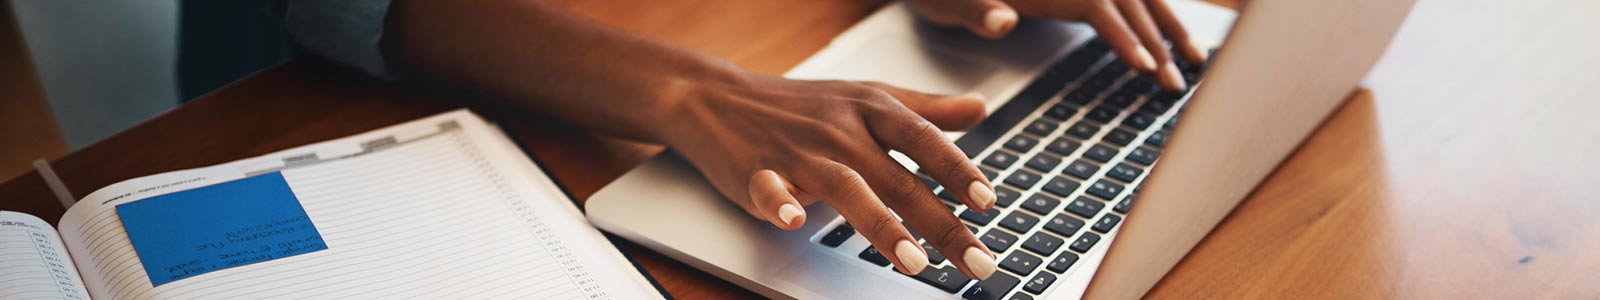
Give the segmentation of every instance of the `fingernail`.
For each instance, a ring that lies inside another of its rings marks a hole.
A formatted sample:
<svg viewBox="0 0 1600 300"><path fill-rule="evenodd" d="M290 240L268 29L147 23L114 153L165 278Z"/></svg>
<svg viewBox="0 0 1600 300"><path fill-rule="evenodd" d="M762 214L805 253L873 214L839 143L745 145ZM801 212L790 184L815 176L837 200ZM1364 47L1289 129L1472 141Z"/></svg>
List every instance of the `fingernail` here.
<svg viewBox="0 0 1600 300"><path fill-rule="evenodd" d="M977 204L984 209L990 209L996 200L996 195L992 189L978 180L974 180L969 186L969 197Z"/></svg>
<svg viewBox="0 0 1600 300"><path fill-rule="evenodd" d="M1018 19L1018 15L1014 10L1002 8L994 8L989 11L985 17L985 24L988 29L997 36L1007 31L1010 26L1014 26Z"/></svg>
<svg viewBox="0 0 1600 300"><path fill-rule="evenodd" d="M897 243L895 252L900 261L902 266L912 275L917 274L924 270L928 263L928 258L921 250L922 248L917 246L912 242L908 240L902 240Z"/></svg>
<svg viewBox="0 0 1600 300"><path fill-rule="evenodd" d="M1146 48L1142 46L1138 46L1135 50L1139 66L1138 67L1142 70L1154 71L1157 67L1156 63L1154 59Z"/></svg>
<svg viewBox="0 0 1600 300"><path fill-rule="evenodd" d="M1179 73L1178 68L1174 65L1169 63L1162 72L1162 76L1167 78L1171 82L1173 83L1178 90L1185 89L1187 85L1186 81L1181 73Z"/></svg>
<svg viewBox="0 0 1600 300"><path fill-rule="evenodd" d="M778 211L780 219L782 219L785 224L790 225L794 225L794 220L798 217L804 215L804 211L794 204L790 203L781 206Z"/></svg>
<svg viewBox="0 0 1600 300"><path fill-rule="evenodd" d="M969 271L975 275L977 280L983 280L988 278L996 271L996 263L992 256L981 250L976 247L969 247L964 254L964 260Z"/></svg>
<svg viewBox="0 0 1600 300"><path fill-rule="evenodd" d="M975 92L970 92L972 93L967 93L960 96L959 97L977 100L980 101L986 101L986 97L983 94Z"/></svg>

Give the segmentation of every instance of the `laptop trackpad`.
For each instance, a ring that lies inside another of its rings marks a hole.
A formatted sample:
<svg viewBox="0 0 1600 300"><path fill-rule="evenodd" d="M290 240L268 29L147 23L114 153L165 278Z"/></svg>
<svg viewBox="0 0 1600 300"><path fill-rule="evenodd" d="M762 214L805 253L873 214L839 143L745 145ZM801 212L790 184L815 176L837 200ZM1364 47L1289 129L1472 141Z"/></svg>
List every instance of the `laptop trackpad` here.
<svg viewBox="0 0 1600 300"><path fill-rule="evenodd" d="M933 93L958 94L975 90L998 69L993 65L934 46L927 45L906 35L896 34L882 34L845 55L830 65L826 66L817 74L828 74L828 78L833 79L879 81L905 88Z"/></svg>

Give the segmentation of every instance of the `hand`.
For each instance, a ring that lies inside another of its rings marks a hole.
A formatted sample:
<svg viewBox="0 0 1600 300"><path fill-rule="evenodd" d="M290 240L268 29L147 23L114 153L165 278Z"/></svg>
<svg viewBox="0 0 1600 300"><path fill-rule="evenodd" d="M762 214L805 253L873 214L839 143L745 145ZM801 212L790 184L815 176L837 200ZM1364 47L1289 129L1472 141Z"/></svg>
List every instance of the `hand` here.
<svg viewBox="0 0 1600 300"><path fill-rule="evenodd" d="M680 96L661 135L667 144L689 160L724 195L754 217L786 230L799 229L806 220L803 207L819 198L833 207L903 273L916 274L928 265L927 255L895 215L899 216L971 278L986 278L996 270L992 253L944 206L921 180L887 155L886 150L897 150L909 156L968 207L982 211L992 208L996 199L992 186L981 173L940 131L971 127L984 117L981 96L947 96L926 94L876 83L832 81L801 81L744 73L731 82L703 83Z"/></svg>
<svg viewBox="0 0 1600 300"><path fill-rule="evenodd" d="M1169 6L1162 0L907 0L918 13L934 23L963 27L980 36L995 39L1003 37L1016 26L1019 10L1023 16L1088 22L1127 64L1138 70L1155 75L1159 84L1167 90L1182 90L1187 84L1165 48L1164 37L1171 40L1175 49L1191 62L1205 62L1205 54L1190 41L1187 33Z"/></svg>

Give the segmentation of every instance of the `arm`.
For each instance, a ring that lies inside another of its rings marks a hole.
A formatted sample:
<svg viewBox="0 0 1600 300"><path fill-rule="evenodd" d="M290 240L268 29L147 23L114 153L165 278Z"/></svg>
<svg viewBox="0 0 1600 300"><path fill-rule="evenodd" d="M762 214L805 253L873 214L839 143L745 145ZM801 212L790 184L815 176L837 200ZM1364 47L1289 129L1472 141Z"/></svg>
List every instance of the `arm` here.
<svg viewBox="0 0 1600 300"><path fill-rule="evenodd" d="M489 94L506 103L609 134L667 144L693 163L721 193L755 217L785 229L799 229L806 218L800 206L819 199L834 207L904 273L915 274L927 266L927 255L895 217L896 213L972 278L985 278L995 271L993 256L935 197L920 180L884 154L887 148L907 154L971 208L989 210L995 201L992 186L952 143L944 138L940 129L961 129L975 124L983 115L982 101L974 96L955 97L925 94L874 83L790 80L747 72L716 58L652 41L579 18L544 2L528 0L475 0L453 1L416 0L395 2L388 15L384 47L391 60L427 76Z"/></svg>

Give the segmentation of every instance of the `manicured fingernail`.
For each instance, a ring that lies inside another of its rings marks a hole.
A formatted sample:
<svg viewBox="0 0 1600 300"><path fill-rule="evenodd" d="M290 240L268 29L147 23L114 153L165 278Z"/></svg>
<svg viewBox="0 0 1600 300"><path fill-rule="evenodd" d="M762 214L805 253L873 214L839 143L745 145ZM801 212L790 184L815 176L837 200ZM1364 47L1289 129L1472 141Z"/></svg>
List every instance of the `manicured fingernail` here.
<svg viewBox="0 0 1600 300"><path fill-rule="evenodd" d="M1156 63L1154 59L1146 48L1142 46L1137 46L1135 50L1136 59L1139 66L1137 66L1140 70L1154 71L1157 67Z"/></svg>
<svg viewBox="0 0 1600 300"><path fill-rule="evenodd" d="M1015 10L1001 8L997 8L989 10L985 17L985 26L994 34L998 36L1009 30L1009 27L1014 26L1018 20L1018 16Z"/></svg>
<svg viewBox="0 0 1600 300"><path fill-rule="evenodd" d="M917 274L924 270L928 263L928 257L921 250L922 248L917 246L912 242L908 240L902 240L897 243L895 252L900 261L902 266L912 275Z"/></svg>
<svg viewBox="0 0 1600 300"><path fill-rule="evenodd" d="M1169 63L1164 69L1163 67L1162 76L1172 83L1177 90L1181 90L1187 87L1186 81L1181 73L1179 73L1178 68L1173 64Z"/></svg>
<svg viewBox="0 0 1600 300"><path fill-rule="evenodd" d="M980 93L974 92L970 92L972 93L967 93L960 96L959 97L981 101L986 101L986 97Z"/></svg>
<svg viewBox="0 0 1600 300"><path fill-rule="evenodd" d="M974 202L984 209L990 209L996 200L996 195L992 189L978 180L974 180L969 186L969 196Z"/></svg>
<svg viewBox="0 0 1600 300"><path fill-rule="evenodd" d="M973 273L979 281L989 278L996 270L996 263L992 256L981 250L976 247L969 247L964 254L964 260L967 266L969 272Z"/></svg>
<svg viewBox="0 0 1600 300"><path fill-rule="evenodd" d="M778 210L779 216L786 225L794 225L794 220L798 217L804 215L804 211L794 204L791 203L780 206Z"/></svg>

